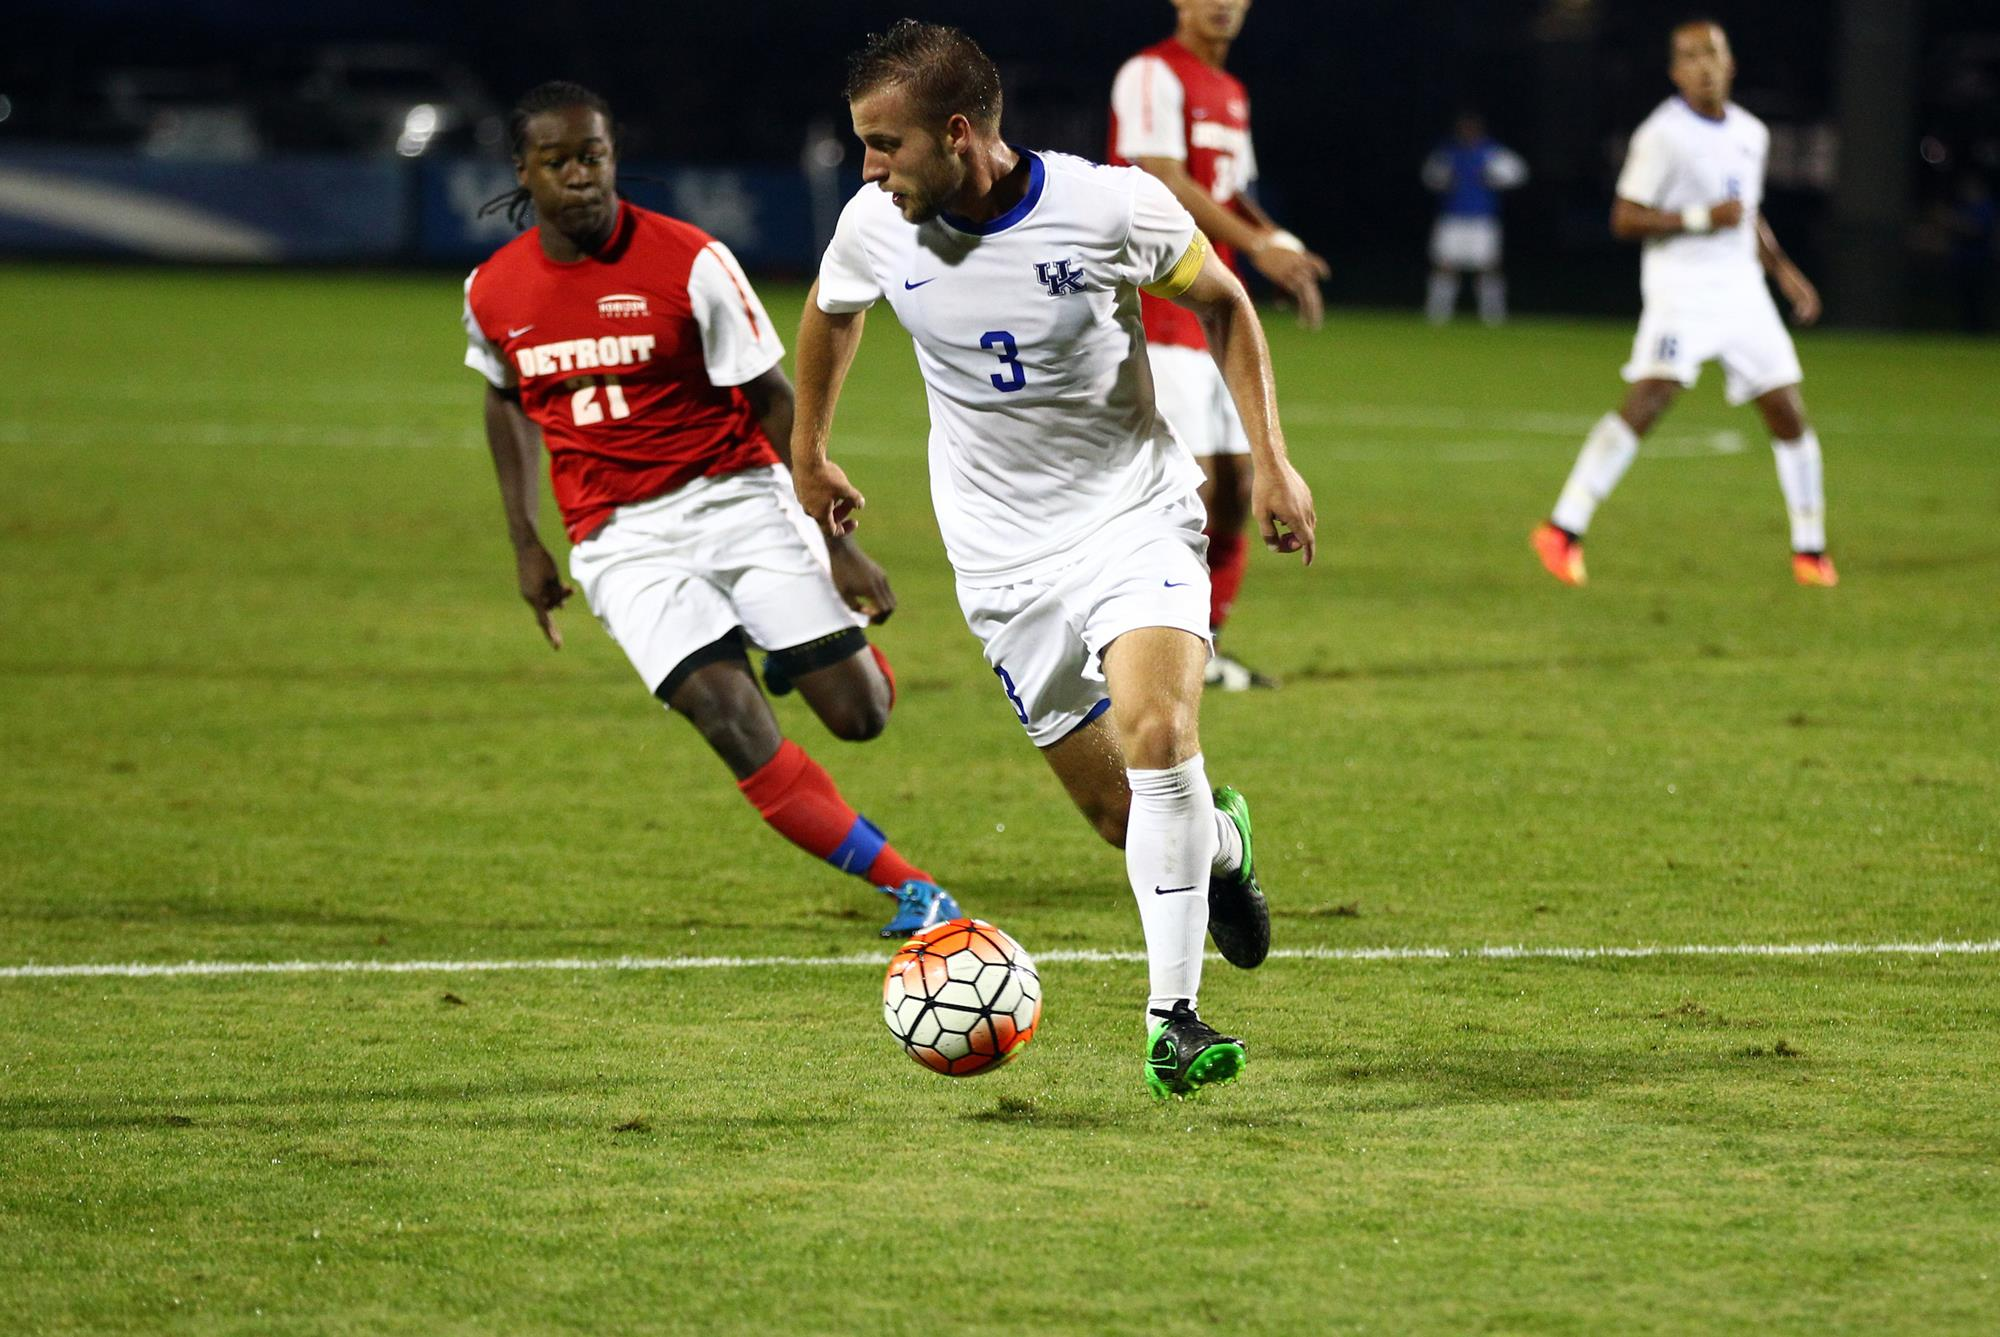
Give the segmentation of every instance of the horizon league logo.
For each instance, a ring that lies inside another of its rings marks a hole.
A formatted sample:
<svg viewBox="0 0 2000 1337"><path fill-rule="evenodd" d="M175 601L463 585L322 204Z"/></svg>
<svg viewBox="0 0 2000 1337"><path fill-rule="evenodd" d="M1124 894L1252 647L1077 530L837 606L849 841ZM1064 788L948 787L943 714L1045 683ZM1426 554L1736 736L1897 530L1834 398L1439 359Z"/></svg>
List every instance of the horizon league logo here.
<svg viewBox="0 0 2000 1337"><path fill-rule="evenodd" d="M1035 269L1038 281L1048 288L1050 297L1059 297L1065 294L1082 292L1086 276L1080 268L1072 270L1073 261L1065 259L1051 262L1036 262Z"/></svg>

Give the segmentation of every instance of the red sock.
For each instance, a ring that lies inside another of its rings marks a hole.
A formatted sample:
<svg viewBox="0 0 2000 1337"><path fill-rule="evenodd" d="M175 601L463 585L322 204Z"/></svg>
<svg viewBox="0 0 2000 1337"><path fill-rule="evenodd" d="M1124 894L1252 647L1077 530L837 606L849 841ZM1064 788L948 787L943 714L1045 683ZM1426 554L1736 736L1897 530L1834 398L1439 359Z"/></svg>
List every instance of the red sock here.
<svg viewBox="0 0 2000 1337"><path fill-rule="evenodd" d="M1210 533L1208 556L1211 577L1211 630L1219 632L1227 620L1246 573L1248 545L1243 534L1219 535Z"/></svg>
<svg viewBox="0 0 2000 1337"><path fill-rule="evenodd" d="M908 863L888 843L880 831L846 804L828 774L795 743L786 739L772 759L737 787L773 828L797 846L878 887L896 887L909 880L933 881L929 874Z"/></svg>
<svg viewBox="0 0 2000 1337"><path fill-rule="evenodd" d="M889 708L893 710L896 699L896 686L895 677L889 661L880 647L871 642L869 648L880 671L887 682L889 691Z"/></svg>

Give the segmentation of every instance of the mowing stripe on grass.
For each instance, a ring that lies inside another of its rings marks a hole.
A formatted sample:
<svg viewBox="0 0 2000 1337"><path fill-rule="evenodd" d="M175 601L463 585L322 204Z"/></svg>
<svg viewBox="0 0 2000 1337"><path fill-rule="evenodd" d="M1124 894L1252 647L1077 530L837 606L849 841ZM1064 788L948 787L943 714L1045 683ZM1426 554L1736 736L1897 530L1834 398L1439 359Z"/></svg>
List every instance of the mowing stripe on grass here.
<svg viewBox="0 0 2000 1337"><path fill-rule="evenodd" d="M177 963L27 964L0 967L0 978L155 977L202 977L256 975L626 971L675 971L712 969L886 967L889 957L858 953L832 956L636 956L497 960L191 961ZM1376 962L1430 960L1459 961L1577 961L1689 957L1747 957L1780 958L1888 956L1963 956L2000 954L2000 940L1938 942L1709 944L1563 947L1559 946L1405 947L1350 948L1316 947L1272 950L1272 960ZM1031 954L1041 963L1135 963L1145 961L1143 952L1072 949Z"/></svg>

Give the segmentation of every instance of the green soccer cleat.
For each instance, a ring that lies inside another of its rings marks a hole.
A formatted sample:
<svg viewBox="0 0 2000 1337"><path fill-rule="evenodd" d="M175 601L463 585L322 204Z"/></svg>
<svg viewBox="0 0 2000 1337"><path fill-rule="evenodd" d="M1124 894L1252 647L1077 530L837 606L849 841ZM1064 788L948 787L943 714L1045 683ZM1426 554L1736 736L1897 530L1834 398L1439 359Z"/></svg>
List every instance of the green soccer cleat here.
<svg viewBox="0 0 2000 1337"><path fill-rule="evenodd" d="M1213 791L1214 806L1229 817L1240 832L1243 854L1240 869L1232 876L1211 875L1209 893L1209 933L1218 951L1231 965L1244 969L1254 969L1266 959L1270 946L1271 927L1268 906L1255 873L1251 819L1246 798L1234 787L1224 786Z"/></svg>
<svg viewBox="0 0 2000 1337"><path fill-rule="evenodd" d="M1168 1012L1152 1011L1150 1015L1161 1019L1150 1033L1144 1070L1147 1086L1156 1097L1188 1098L1204 1088L1229 1082L1239 1075L1247 1060L1241 1040L1220 1034L1201 1020L1186 1000L1180 1000Z"/></svg>

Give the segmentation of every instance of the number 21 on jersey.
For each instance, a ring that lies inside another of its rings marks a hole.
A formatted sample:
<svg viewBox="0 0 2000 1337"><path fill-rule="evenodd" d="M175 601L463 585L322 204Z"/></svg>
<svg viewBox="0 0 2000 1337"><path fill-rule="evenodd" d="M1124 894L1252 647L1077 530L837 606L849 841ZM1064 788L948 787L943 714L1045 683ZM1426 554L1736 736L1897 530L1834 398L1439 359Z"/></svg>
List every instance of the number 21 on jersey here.
<svg viewBox="0 0 2000 1337"><path fill-rule="evenodd" d="M572 421L579 426L591 425L604 421L607 415L614 420L629 418L630 412L621 385L615 376L577 378L569 383L577 387L571 395ZM601 388L604 402L597 401Z"/></svg>

